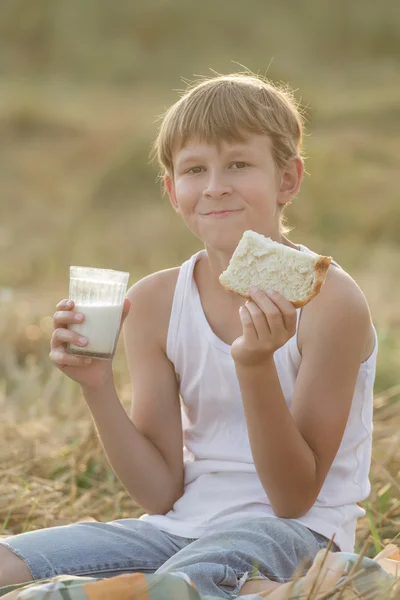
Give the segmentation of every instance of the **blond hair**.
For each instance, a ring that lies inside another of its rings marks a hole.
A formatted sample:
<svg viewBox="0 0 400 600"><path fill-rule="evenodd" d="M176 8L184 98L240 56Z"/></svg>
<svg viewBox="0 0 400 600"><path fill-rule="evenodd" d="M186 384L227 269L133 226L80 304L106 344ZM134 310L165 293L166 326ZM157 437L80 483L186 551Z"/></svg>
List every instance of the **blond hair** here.
<svg viewBox="0 0 400 600"><path fill-rule="evenodd" d="M303 118L292 91L288 87L278 86L260 76L247 72L205 78L188 85L181 98L168 109L162 117L162 122L152 149L152 156L156 158L162 170L161 177L168 173L173 176L173 152L185 146L188 141L193 138L219 146L222 141L230 142L243 141L243 132L265 134L271 139L274 162L277 167L284 167L292 157L301 156L303 132ZM291 229L284 226L283 208L280 217L280 233L287 234Z"/></svg>

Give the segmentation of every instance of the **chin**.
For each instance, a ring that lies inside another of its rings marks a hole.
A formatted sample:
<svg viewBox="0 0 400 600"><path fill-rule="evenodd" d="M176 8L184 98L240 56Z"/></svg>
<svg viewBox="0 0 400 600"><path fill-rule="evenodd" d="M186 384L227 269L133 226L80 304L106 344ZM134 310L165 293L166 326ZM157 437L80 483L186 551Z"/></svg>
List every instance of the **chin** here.
<svg viewBox="0 0 400 600"><path fill-rule="evenodd" d="M207 248L208 247L218 252L222 252L226 253L233 254L246 229L240 230L242 231L238 231L216 232L214 236L209 234L203 237L203 242Z"/></svg>

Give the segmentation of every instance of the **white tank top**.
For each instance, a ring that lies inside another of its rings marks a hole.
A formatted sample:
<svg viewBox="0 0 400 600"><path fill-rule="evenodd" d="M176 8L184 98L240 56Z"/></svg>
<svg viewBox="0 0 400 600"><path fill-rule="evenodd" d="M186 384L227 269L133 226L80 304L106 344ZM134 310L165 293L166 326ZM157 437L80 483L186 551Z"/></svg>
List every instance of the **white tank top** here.
<svg viewBox="0 0 400 600"><path fill-rule="evenodd" d="M166 515L144 515L140 518L154 524L160 529L179 536L197 538L223 529L235 520L263 517L275 517L267 495L257 475L251 451L239 385L229 345L216 336L207 321L193 275L194 265L201 255L207 255L204 249L194 255L181 266L176 284L167 338L167 356L174 366L179 383L184 441L184 494ZM373 392L378 344L375 327L375 348L370 356L360 367L349 417L340 447L314 505L307 513L296 521L329 538L335 533L335 541L342 551L354 552L356 520L365 515L365 510L356 504L367 498L370 492L369 472L371 460L373 421ZM301 361L296 334L273 354L284 397L290 410L297 375ZM304 246L299 245L300 251L314 253ZM299 321L301 309L297 309L297 325Z"/></svg>

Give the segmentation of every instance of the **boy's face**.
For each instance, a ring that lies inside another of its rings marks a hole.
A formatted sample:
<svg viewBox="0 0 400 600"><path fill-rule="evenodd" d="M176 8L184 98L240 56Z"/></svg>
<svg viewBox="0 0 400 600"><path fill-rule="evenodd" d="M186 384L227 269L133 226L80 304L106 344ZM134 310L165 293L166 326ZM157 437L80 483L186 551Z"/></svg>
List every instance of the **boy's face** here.
<svg viewBox="0 0 400 600"><path fill-rule="evenodd" d="M181 215L189 229L204 242L205 246L221 251L233 252L245 230L250 229L279 240L279 226L280 206L291 200L299 188L303 172L302 159L293 159L285 169L278 169L273 159L270 140L266 135L254 134L246 134L246 141L233 143L221 142L221 148L193 139L183 148L173 154L174 174L173 178L166 176L165 183L172 204L177 213Z"/></svg>

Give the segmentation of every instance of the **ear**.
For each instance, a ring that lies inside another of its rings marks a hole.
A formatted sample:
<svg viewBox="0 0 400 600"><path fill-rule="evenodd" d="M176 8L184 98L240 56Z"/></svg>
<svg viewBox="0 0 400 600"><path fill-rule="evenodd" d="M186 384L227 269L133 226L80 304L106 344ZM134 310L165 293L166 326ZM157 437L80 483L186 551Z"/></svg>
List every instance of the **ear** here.
<svg viewBox="0 0 400 600"><path fill-rule="evenodd" d="M173 178L169 173L166 173L164 177L164 186L167 192L172 206L177 213L177 214L181 214L180 208L177 200L175 190Z"/></svg>
<svg viewBox="0 0 400 600"><path fill-rule="evenodd" d="M291 158L287 165L280 170L281 180L278 197L278 202L281 204L286 204L292 200L299 190L301 185L304 173L304 165L302 160L299 156Z"/></svg>

